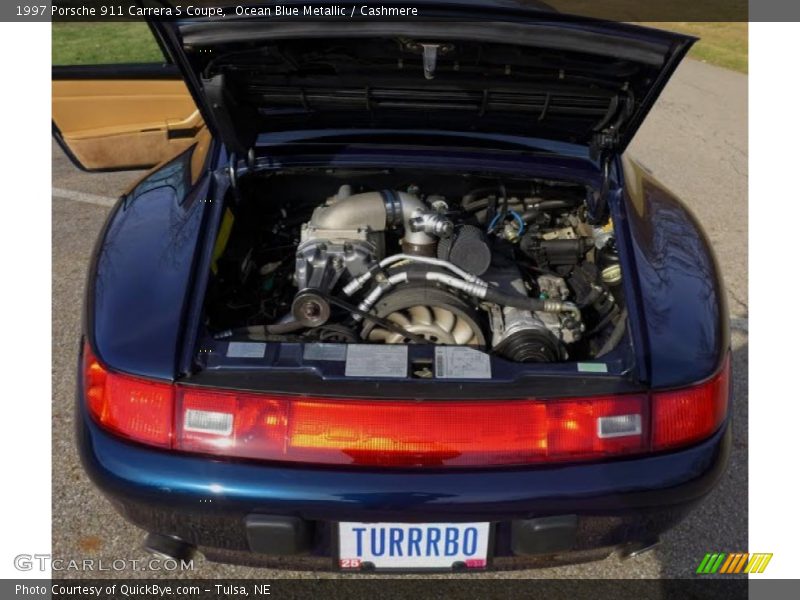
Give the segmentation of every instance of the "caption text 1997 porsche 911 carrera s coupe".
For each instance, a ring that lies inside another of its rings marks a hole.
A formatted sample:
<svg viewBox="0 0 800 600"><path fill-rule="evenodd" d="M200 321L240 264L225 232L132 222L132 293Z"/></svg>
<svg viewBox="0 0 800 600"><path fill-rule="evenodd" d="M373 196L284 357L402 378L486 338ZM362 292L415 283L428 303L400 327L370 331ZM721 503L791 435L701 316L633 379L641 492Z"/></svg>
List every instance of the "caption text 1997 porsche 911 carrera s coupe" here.
<svg viewBox="0 0 800 600"><path fill-rule="evenodd" d="M88 277L77 406L79 445L86 471L124 517L147 531L148 548L182 558L199 549L211 560L266 565L293 556L292 564L348 570L477 570L603 557L614 551L630 556L649 548L711 489L725 468L730 442L729 338L724 288L708 240L687 208L623 152L692 42L690 37L626 24L583 20L518 6L425 3L424 19L404 20L185 19L150 23L167 59L161 66L53 68L54 134L73 160L88 170L156 167L120 198L99 238Z"/></svg>

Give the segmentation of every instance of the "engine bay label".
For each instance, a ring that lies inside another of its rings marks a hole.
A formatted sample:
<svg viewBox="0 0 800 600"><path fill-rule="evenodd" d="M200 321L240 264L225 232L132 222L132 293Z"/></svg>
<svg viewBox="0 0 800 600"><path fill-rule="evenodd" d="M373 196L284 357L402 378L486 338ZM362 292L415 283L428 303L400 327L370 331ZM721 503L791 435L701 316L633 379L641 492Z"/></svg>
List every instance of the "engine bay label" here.
<svg viewBox="0 0 800 600"><path fill-rule="evenodd" d="M579 372L600 373L608 373L608 368L605 363L600 363L578 362L577 365L577 369Z"/></svg>
<svg viewBox="0 0 800 600"><path fill-rule="evenodd" d="M406 378L408 370L408 346L396 344L382 345L354 344L348 346L345 369L345 375L349 377L393 377Z"/></svg>
<svg viewBox="0 0 800 600"><path fill-rule="evenodd" d="M310 344L305 344L303 356L304 360L331 361L345 361L347 356L347 345L334 343L312 343Z"/></svg>
<svg viewBox="0 0 800 600"><path fill-rule="evenodd" d="M230 358L265 358L266 343L240 342L229 342L226 356Z"/></svg>
<svg viewBox="0 0 800 600"><path fill-rule="evenodd" d="M435 350L435 369L437 378L464 379L491 379L491 363L489 355L469 347L457 346L437 346Z"/></svg>

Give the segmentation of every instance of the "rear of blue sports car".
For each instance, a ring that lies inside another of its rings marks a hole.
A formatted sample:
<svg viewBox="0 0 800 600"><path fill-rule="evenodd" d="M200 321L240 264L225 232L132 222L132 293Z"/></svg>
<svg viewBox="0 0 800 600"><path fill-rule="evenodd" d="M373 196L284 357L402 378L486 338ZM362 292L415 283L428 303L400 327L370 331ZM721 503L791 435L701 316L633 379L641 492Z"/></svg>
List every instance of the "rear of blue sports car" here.
<svg viewBox="0 0 800 600"><path fill-rule="evenodd" d="M181 558L197 550L213 561L359 571L468 571L596 559L615 551L629 556L649 549L711 490L725 466L730 440L730 372L724 288L711 248L698 223L678 199L622 153L693 40L684 36L622 24L581 21L518 8L482 8L478 23L471 8L446 4L419 21L321 23L312 21L180 21L153 24L183 76L213 137L207 149L195 146L151 172L117 203L98 243L89 276L77 405L79 443L86 470L123 516L146 531L149 550Z"/></svg>

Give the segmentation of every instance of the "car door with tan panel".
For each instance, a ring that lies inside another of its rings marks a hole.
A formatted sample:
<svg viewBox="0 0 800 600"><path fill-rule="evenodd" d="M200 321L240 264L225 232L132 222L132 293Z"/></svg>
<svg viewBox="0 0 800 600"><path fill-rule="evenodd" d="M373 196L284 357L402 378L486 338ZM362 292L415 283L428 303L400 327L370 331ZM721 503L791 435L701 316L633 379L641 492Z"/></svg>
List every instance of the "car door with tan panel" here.
<svg viewBox="0 0 800 600"><path fill-rule="evenodd" d="M178 70L169 60L146 23L53 23L52 115L54 136L74 162L85 170L120 170L152 167L170 159L194 145L193 161L202 162L211 139L201 115Z"/></svg>

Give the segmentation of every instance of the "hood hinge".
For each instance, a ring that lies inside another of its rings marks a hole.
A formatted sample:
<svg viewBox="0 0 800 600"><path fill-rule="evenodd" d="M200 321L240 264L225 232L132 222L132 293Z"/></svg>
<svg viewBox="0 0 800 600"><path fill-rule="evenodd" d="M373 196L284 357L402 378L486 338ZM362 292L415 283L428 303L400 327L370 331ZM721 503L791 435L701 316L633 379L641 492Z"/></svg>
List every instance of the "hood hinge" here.
<svg viewBox="0 0 800 600"><path fill-rule="evenodd" d="M598 160L602 162L608 155L612 154L617 150L619 143L619 134L616 128L612 127L608 127L600 131L595 132L589 145L590 153L590 157L594 160Z"/></svg>
<svg viewBox="0 0 800 600"><path fill-rule="evenodd" d="M238 182L241 173L246 173L251 170L255 163L255 151L251 147L247 154L247 160L241 161L235 152L230 152L228 164L226 170L232 192L235 198L236 204L240 204L241 200Z"/></svg>
<svg viewBox="0 0 800 600"><path fill-rule="evenodd" d="M239 104L228 89L225 74L216 74L209 78L202 79L202 84L217 134L230 152L243 156L248 154L248 150L256 144L257 116L252 108Z"/></svg>

